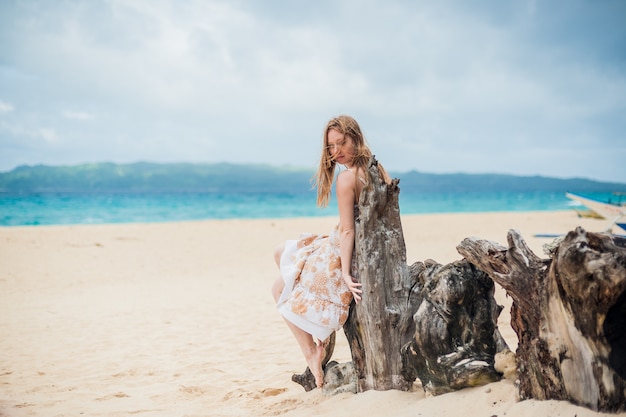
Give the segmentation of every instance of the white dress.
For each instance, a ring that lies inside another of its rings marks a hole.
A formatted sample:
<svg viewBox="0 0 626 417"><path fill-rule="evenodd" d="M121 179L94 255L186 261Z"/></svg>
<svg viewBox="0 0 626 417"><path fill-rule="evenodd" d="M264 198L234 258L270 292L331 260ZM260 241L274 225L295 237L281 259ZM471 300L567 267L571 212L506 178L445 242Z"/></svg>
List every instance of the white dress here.
<svg viewBox="0 0 626 417"><path fill-rule="evenodd" d="M276 306L284 318L318 339L324 341L330 336L332 332L340 329L347 319L350 305L353 297L348 287L343 280L342 275L338 227L329 235L304 234L299 239L287 241L280 262L280 272L285 282L285 286Z"/></svg>

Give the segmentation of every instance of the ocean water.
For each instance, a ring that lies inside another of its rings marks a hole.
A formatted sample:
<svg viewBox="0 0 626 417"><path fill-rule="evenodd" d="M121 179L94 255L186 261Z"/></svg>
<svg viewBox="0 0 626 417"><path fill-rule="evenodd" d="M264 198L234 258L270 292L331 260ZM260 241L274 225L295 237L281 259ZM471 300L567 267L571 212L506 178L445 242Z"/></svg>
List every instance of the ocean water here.
<svg viewBox="0 0 626 417"><path fill-rule="evenodd" d="M315 192L289 194L285 193L193 193L0 193L0 226L79 224L136 223L170 222L209 219L234 219L287 218L323 216L337 216L336 202L331 200L328 208L322 209L315 206ZM514 211L550 211L584 209L565 197L565 193L543 192L512 193L508 192L404 194L400 192L400 214ZM610 193L587 193L587 197L608 201L612 197Z"/></svg>

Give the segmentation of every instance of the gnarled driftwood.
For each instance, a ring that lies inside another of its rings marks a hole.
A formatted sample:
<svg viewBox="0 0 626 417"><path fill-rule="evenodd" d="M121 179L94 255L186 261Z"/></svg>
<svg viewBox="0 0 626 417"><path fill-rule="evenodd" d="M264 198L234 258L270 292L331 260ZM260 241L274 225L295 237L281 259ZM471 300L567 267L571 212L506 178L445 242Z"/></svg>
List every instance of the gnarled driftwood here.
<svg viewBox="0 0 626 417"><path fill-rule="evenodd" d="M358 272L358 279L362 286L362 299L359 304L352 304L348 320L343 327L350 346L353 363L356 373L358 391L398 389L409 390L415 379L406 379L402 369L401 347L412 339L415 327L412 317L417 308L419 299L414 289L416 282L410 275L406 261L406 252L398 202L399 190L397 178L388 185L380 175L376 161L372 160L369 170L370 180L363 189L359 203L359 214L355 224L356 234L354 255Z"/></svg>
<svg viewBox="0 0 626 417"><path fill-rule="evenodd" d="M419 378L425 391L436 395L467 387L481 385L499 380L502 376L495 370L494 363L495 354L508 348L497 327L497 318L502 308L496 304L494 296L494 285L491 279L482 271L463 259L443 266L430 259L424 263L418 262L412 265L411 272L417 275L419 281L422 285L422 301L414 317L416 328L413 340L402 349L406 373Z"/></svg>
<svg viewBox="0 0 626 417"><path fill-rule="evenodd" d="M517 231L511 229L508 234L508 248L489 241L468 238L456 247L459 253L484 271L512 297L511 324L519 339L516 355L520 398L567 400L599 411L620 411L626 409L626 314L626 252L621 238L605 233L588 233L580 227L569 233L553 250L551 259L540 259L528 247Z"/></svg>

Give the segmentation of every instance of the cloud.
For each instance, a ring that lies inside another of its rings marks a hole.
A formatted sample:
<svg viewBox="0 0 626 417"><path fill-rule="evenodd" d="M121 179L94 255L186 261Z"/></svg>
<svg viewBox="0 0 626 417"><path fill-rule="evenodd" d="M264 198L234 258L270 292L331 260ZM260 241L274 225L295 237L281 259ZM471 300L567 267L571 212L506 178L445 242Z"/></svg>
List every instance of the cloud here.
<svg viewBox="0 0 626 417"><path fill-rule="evenodd" d="M27 146L39 147L43 142L52 143L59 142L59 136L53 128L32 128L8 123L4 121L0 121L0 146L8 145L15 146L18 144L24 145L25 141Z"/></svg>
<svg viewBox="0 0 626 417"><path fill-rule="evenodd" d="M53 143L58 141L58 136L54 129L44 128L38 130L36 136L43 138L45 141Z"/></svg>
<svg viewBox="0 0 626 417"><path fill-rule="evenodd" d="M83 120L83 121L95 119L95 115L92 114L87 112L65 111L64 110L63 115L63 116L68 119L79 120Z"/></svg>
<svg viewBox="0 0 626 417"><path fill-rule="evenodd" d="M2 113L6 113L11 112L14 110L14 106L9 103L0 100L0 114Z"/></svg>
<svg viewBox="0 0 626 417"><path fill-rule="evenodd" d="M595 3L573 0L564 7L556 2L443 1L434 3L391 1L225 1L113 0L77 3L3 2L0 6L0 92L20 111L0 112L12 125L33 133L50 128L56 138L45 153L38 152L36 141L23 144L18 153L0 157L0 170L24 163L73 163L103 159L121 162L137 160L261 162L315 167L322 128L327 119L339 113L352 114L359 120L377 156L389 169L440 172L497 172L626 179L622 133L626 127L626 53L623 48L626 31L620 17L626 15L626 5L618 0Z"/></svg>

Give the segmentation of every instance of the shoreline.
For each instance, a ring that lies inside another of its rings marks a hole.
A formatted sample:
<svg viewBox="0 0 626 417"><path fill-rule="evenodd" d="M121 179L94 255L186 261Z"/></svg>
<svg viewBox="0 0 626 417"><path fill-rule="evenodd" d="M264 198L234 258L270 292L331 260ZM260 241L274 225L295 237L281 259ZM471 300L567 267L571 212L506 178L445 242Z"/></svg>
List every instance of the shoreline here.
<svg viewBox="0 0 626 417"><path fill-rule="evenodd" d="M587 417L605 415L561 401L517 401L513 381L509 380L429 398L417 386L410 392L386 391L325 397L317 390L307 393L290 379L293 373L301 373L306 366L293 337L276 311L269 289L278 272L272 257L275 246L304 232L327 233L336 225L336 216L287 219L234 219L155 223L30 226L0 227L0 346L5 359L0 362L0 414L14 417L38 415L130 416L138 413L149 416L176 415L246 416L255 415L315 416L328 414L346 417L361 413L401 416L445 416L461 410L470 417L505 414L509 416L572 415ZM463 238L473 236L506 244L506 234L511 227L519 230L531 249L542 258L542 245L553 240L532 236L536 233L564 233L580 225L590 231L601 231L606 221L578 217L573 211L505 212L401 215L408 263L433 259L443 264L460 259L455 247ZM505 307L498 320L499 329L513 351L517 342L509 323L510 298L496 285L496 300ZM339 363L351 360L345 336L339 332L334 357Z"/></svg>
<svg viewBox="0 0 626 417"><path fill-rule="evenodd" d="M177 219L169 220L147 221L109 222L87 223L64 223L24 224L12 225L0 224L0 229L5 228L9 229L22 227L27 228L77 226L95 226L118 225L122 226L127 225L152 225L175 224L232 221L249 221L253 222L258 221L308 220L332 218L338 218L338 214L333 212L328 214L298 216L280 217L226 217L220 218L214 217L195 219ZM473 215L510 214L533 213L578 213L573 208L571 209L503 210L467 211L453 211L413 213L401 213L401 218L408 218L416 216L440 216Z"/></svg>

